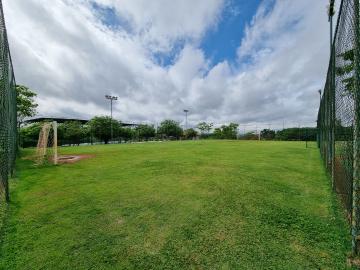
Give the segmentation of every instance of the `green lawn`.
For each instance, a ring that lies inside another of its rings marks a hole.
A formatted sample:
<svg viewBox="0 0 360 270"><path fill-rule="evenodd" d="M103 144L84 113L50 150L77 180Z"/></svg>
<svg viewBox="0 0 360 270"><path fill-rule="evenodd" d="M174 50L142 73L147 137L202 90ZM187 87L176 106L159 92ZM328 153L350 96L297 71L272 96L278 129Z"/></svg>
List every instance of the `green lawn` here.
<svg viewBox="0 0 360 270"><path fill-rule="evenodd" d="M17 177L11 185L12 202L7 211L6 224L1 232L0 269L266 269L346 269L346 255L350 248L348 228L336 199L333 195L315 144L306 149L304 143L292 142L222 141L186 141L176 142L91 146L60 148L62 154L95 154L94 158L67 165L34 167L31 161L22 158L17 164Z"/></svg>

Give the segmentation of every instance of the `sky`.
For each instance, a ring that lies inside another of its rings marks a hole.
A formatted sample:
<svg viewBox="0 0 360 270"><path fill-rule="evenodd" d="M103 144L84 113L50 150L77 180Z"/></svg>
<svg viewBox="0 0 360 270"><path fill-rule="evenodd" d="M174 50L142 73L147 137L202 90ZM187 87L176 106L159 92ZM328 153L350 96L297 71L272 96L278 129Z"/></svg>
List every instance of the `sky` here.
<svg viewBox="0 0 360 270"><path fill-rule="evenodd" d="M104 96L108 94L118 96L118 100L114 102L113 117L124 122L151 123L157 124L165 119L172 119L184 123L184 109L189 109L188 126L204 121L222 124L233 122L250 125L314 125L316 120L319 101L318 90L324 86L329 56L329 25L326 13L327 0L250 0L51 0L3 0L6 24L17 83L28 86L37 93L38 115L48 117L82 118L89 119L97 115L109 115L110 105Z"/></svg>

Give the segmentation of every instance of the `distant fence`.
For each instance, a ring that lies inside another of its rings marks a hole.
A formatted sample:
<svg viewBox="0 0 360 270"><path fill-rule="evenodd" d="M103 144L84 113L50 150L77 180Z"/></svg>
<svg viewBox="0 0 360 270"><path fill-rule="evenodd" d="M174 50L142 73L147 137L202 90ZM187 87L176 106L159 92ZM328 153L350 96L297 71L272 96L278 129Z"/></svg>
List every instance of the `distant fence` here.
<svg viewBox="0 0 360 270"><path fill-rule="evenodd" d="M1 201L0 204L9 200L9 194L8 179L14 168L17 146L17 124L16 101L16 90L15 88L16 84L11 59L8 42L4 18L2 3L0 0L0 197Z"/></svg>
<svg viewBox="0 0 360 270"><path fill-rule="evenodd" d="M352 225L352 238L353 254L358 253L359 245L359 230L360 226L359 203L360 196L359 191L360 167L360 69L359 0L342 0L335 32L335 36L332 42L332 47L326 81L318 114L318 140L321 154L323 158L326 168L331 176L333 189L340 197L347 213L348 218Z"/></svg>

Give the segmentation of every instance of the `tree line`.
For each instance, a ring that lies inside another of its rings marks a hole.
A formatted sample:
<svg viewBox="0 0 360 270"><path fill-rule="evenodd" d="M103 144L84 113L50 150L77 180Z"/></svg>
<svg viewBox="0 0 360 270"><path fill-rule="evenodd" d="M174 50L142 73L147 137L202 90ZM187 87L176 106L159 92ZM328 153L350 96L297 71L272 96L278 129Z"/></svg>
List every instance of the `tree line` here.
<svg viewBox="0 0 360 270"><path fill-rule="evenodd" d="M253 132L242 134L238 134L238 124L232 123L220 127L214 128L212 123L201 122L195 128L190 128L186 130L182 129L179 123L170 119L162 121L157 128L153 125L146 124L142 124L131 127L124 126L121 122L106 116L96 116L87 123L83 124L79 121L67 121L58 125L58 145L78 145L84 143L103 143L107 144L111 141L118 143L136 141L163 140L179 140L202 139L233 139L258 140L259 136ZM316 128L289 128L277 131L268 129L261 130L260 137L263 140L316 140ZM43 123L34 123L20 128L20 145L23 147L31 147L36 146L40 130ZM111 136L111 126L113 131Z"/></svg>
<svg viewBox="0 0 360 270"><path fill-rule="evenodd" d="M156 129L153 125L141 124L132 128L124 126L121 122L106 116L96 116L87 123L83 124L79 121L69 121L59 124L58 129L58 145L78 145L82 143L91 143L102 142L106 144L112 141L118 142L139 141L158 140L201 139L233 139L256 140L260 138L263 140L303 140L312 141L316 140L317 132L316 128L290 128L277 131L269 129L264 129L260 132L260 136L254 132L250 132L243 134L238 133L239 124L233 123L214 128L213 123L201 122L194 128L183 130L178 122L169 119L163 121ZM19 134L19 140L20 146L25 147L36 146L42 123L36 123L21 127L21 124L26 117L30 117L35 116L37 105L35 101L36 93L32 91L26 86L16 85L17 99L17 111Z"/></svg>

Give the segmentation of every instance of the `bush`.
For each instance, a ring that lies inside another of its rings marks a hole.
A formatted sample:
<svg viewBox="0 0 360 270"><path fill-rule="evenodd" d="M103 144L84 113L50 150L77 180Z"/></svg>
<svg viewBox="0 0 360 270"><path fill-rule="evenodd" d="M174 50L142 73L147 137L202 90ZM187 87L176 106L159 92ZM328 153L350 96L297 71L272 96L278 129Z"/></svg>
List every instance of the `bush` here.
<svg viewBox="0 0 360 270"><path fill-rule="evenodd" d="M306 127L302 128L291 128L280 130L276 133L275 139L278 140L295 140L306 141L304 140L311 141L316 141L317 135L317 128L309 127Z"/></svg>

